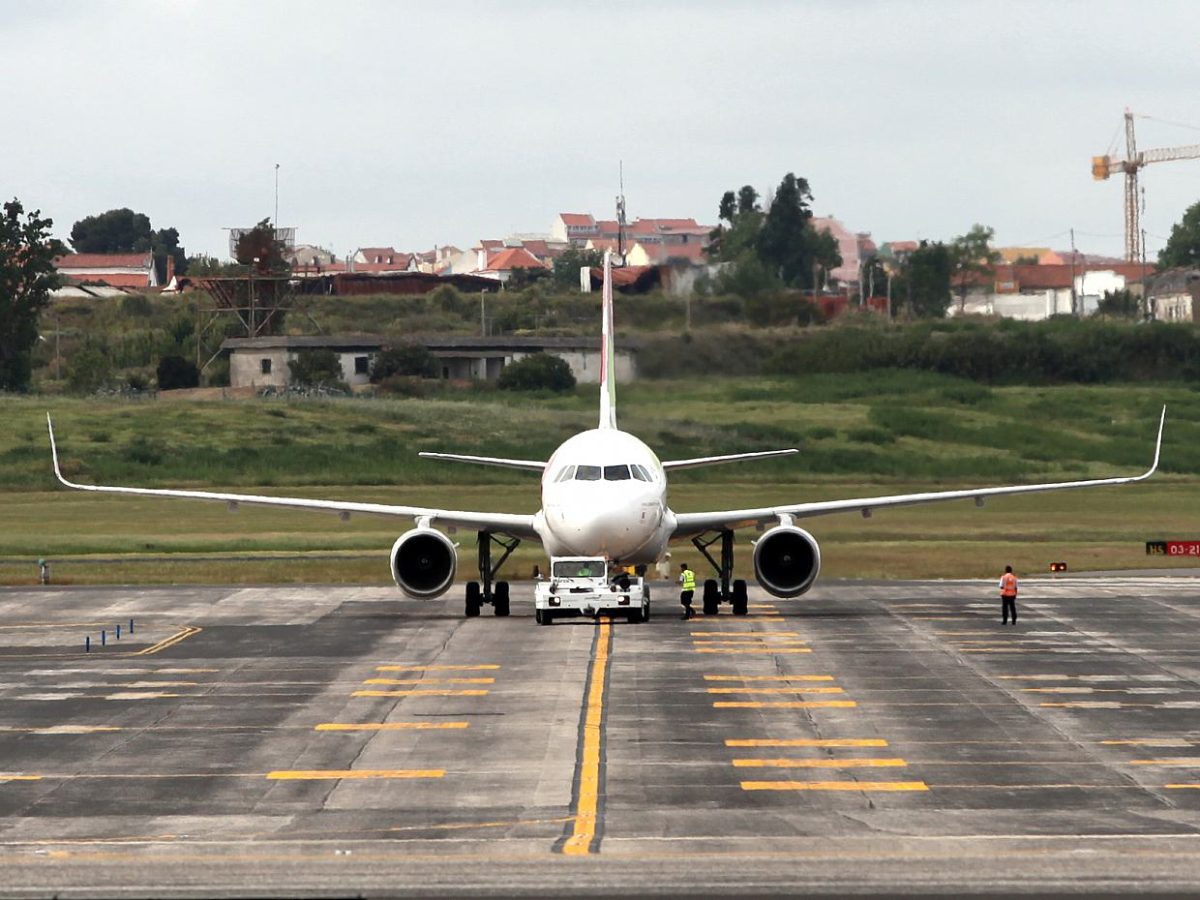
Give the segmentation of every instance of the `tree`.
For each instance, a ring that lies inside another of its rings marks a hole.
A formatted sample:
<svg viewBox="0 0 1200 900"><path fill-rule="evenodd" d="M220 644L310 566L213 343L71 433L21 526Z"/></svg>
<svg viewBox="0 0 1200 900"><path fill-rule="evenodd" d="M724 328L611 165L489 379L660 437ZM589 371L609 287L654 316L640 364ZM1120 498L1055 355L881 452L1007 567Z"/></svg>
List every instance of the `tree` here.
<svg viewBox="0 0 1200 900"><path fill-rule="evenodd" d="M159 390L169 390L199 387L199 371L195 363L188 359L178 355L168 355L162 357L158 364L156 372L158 386Z"/></svg>
<svg viewBox="0 0 1200 900"><path fill-rule="evenodd" d="M338 354L331 349L301 349L288 363L292 383L303 386L334 385L340 387L344 387L342 367Z"/></svg>
<svg viewBox="0 0 1200 900"><path fill-rule="evenodd" d="M561 392L572 390L576 384L576 380L567 362L560 357L542 352L537 352L505 367L502 371L498 380L499 389L524 391L537 390L546 390Z"/></svg>
<svg viewBox="0 0 1200 900"><path fill-rule="evenodd" d="M276 238L276 230L269 218L264 218L253 228L243 233L237 240L235 258L238 263L244 266L254 266L259 274L277 274L290 272L290 265L285 256L285 244Z"/></svg>
<svg viewBox="0 0 1200 900"><path fill-rule="evenodd" d="M919 317L944 318L951 301L951 276L953 265L950 249L941 242L930 243L922 240L918 249L912 252L903 263L899 274L893 281L893 307L896 299L902 299L909 314Z"/></svg>
<svg viewBox="0 0 1200 900"><path fill-rule="evenodd" d="M59 283L52 260L66 251L62 243L49 235L53 220L41 218L40 209L26 214L20 201L15 198L3 205L3 215L0 219L0 390L23 391L28 389L32 373L32 350L38 339L38 314L49 302L49 294Z"/></svg>
<svg viewBox="0 0 1200 900"><path fill-rule="evenodd" d="M70 240L75 251L81 253L152 253L160 283L166 280L166 261L168 257L174 258L174 271L181 275L188 269L188 256L179 243L179 232L171 226L154 232L149 217L126 208L119 208L79 220L72 227Z"/></svg>
<svg viewBox="0 0 1200 900"><path fill-rule="evenodd" d="M599 250L585 250L572 245L553 261L553 281L555 288L565 291L580 291L580 269L603 266L603 252Z"/></svg>
<svg viewBox="0 0 1200 900"><path fill-rule="evenodd" d="M811 222L813 216L809 204L812 194L807 180L788 173L781 182L773 198L758 235L757 250L760 259L775 271L781 282L787 286L813 289L817 287L816 268L827 270L842 264L836 241L828 231L816 232Z"/></svg>
<svg viewBox="0 0 1200 900"><path fill-rule="evenodd" d="M437 358L423 345L416 343L402 343L394 346L383 348L374 360L371 368L370 379L371 383L378 383L391 376L403 376L429 378L436 377L438 370Z"/></svg>
<svg viewBox="0 0 1200 900"><path fill-rule="evenodd" d="M991 242L994 237L994 229L975 223L967 233L954 238L949 246L952 269L952 281L959 297L959 308L961 312L965 306L966 293L979 277L993 271L994 267L1001 259L1001 255L991 247Z"/></svg>
<svg viewBox="0 0 1200 900"><path fill-rule="evenodd" d="M1186 210L1181 221L1173 226L1167 242L1158 257L1158 266L1162 269L1177 267L1200 267L1200 201Z"/></svg>
<svg viewBox="0 0 1200 900"><path fill-rule="evenodd" d="M1095 315L1116 318L1138 318L1140 314L1140 304L1138 298L1127 288L1114 291L1106 291L1098 304Z"/></svg>

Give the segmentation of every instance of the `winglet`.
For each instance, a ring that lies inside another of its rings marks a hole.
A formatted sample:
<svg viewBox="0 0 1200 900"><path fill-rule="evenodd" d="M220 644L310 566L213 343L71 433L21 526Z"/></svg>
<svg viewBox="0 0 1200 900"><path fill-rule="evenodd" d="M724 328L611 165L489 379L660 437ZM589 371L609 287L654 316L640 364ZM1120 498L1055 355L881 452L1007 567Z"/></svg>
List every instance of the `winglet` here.
<svg viewBox="0 0 1200 900"><path fill-rule="evenodd" d="M603 429L616 429L616 412L613 319L612 250L606 250L604 256L602 299L602 341L600 367L600 411L598 428Z"/></svg>
<svg viewBox="0 0 1200 900"><path fill-rule="evenodd" d="M71 486L63 475L60 468L56 445L51 418L49 412L47 412L47 420L50 444L52 452L53 471L58 480L65 485Z"/></svg>

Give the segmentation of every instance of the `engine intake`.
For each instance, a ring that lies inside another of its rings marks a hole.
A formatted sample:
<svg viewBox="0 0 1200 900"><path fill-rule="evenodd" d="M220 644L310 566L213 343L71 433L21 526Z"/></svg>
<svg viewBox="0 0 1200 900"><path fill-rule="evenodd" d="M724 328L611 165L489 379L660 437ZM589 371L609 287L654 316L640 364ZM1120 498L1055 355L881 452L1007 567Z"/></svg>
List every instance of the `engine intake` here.
<svg viewBox="0 0 1200 900"><path fill-rule="evenodd" d="M444 593L453 582L456 570L457 556L454 544L442 533L430 528L416 528L400 536L393 545L390 557L391 570L394 581L408 596L419 599L433 599Z"/></svg>
<svg viewBox="0 0 1200 900"><path fill-rule="evenodd" d="M789 525L781 525L766 532L755 544L753 560L756 578L761 586L774 596L782 598L796 597L807 591L815 581L820 569L820 550L817 540L805 530Z"/></svg>

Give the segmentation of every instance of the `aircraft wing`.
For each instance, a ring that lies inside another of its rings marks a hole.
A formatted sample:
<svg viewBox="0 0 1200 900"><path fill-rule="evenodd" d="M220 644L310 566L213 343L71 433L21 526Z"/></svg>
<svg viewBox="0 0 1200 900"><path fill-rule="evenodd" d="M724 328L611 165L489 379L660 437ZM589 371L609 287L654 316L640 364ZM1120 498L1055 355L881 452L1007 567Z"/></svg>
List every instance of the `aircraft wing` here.
<svg viewBox="0 0 1200 900"><path fill-rule="evenodd" d="M48 413L47 417L54 472L58 480L67 487L78 490L116 494L225 502L233 510L242 504L335 512L347 518L354 513L428 520L430 525L505 533L516 537L538 539L533 523L534 516L511 514L465 511L386 504L339 501L219 492L78 484L69 480L61 473L52 423Z"/></svg>
<svg viewBox="0 0 1200 900"><path fill-rule="evenodd" d="M477 456L434 452L419 452L419 457L446 461L470 463L474 464L543 472L547 464L541 461Z"/></svg>
<svg viewBox="0 0 1200 900"><path fill-rule="evenodd" d="M758 460L796 454L800 450L792 448L780 450L753 452L717 456L665 461L661 463L663 470L670 471L679 469L694 468L743 461Z"/></svg>
<svg viewBox="0 0 1200 900"><path fill-rule="evenodd" d="M1126 484L1141 481L1150 477L1158 468L1166 409L1164 405L1160 421L1153 462L1150 468L1141 475L1051 483L890 495L867 498L801 503L768 507L696 513L677 513L673 538L689 537L708 531L779 523L781 517L806 518L844 512L860 512L866 517L879 509L973 498L981 506L987 497Z"/></svg>

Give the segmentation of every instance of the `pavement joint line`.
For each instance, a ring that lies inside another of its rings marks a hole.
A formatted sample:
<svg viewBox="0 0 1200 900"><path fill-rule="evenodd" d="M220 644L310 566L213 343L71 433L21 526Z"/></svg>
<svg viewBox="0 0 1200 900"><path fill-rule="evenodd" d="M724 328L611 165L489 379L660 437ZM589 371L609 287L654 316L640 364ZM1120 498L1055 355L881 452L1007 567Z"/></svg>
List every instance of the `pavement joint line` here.
<svg viewBox="0 0 1200 900"><path fill-rule="evenodd" d="M408 685L431 684L494 684L496 679L489 677L479 678L418 679L369 678L364 680L362 684L383 685Z"/></svg>
<svg viewBox="0 0 1200 900"><path fill-rule="evenodd" d="M271 780L331 780L354 779L398 779L443 778L446 770L437 769L423 770L374 770L358 769L356 770L278 770L267 773L265 777Z"/></svg>
<svg viewBox="0 0 1200 900"><path fill-rule="evenodd" d="M596 630L580 729L581 737L574 781L572 803L573 825L558 849L565 856L582 856L598 853L601 838L604 797L605 738L604 731L612 636L611 621L599 620Z"/></svg>
<svg viewBox="0 0 1200 900"><path fill-rule="evenodd" d="M806 739L729 739L725 740L725 746L733 748L748 747L816 747L820 748L881 747L889 746L885 739Z"/></svg>
<svg viewBox="0 0 1200 900"><path fill-rule="evenodd" d="M497 670L502 667L497 664L460 665L392 665L379 665L375 666L376 671L398 672L435 671L474 671Z"/></svg>
<svg viewBox="0 0 1200 900"><path fill-rule="evenodd" d="M906 767L908 762L901 758L791 758L736 758L732 760L733 767L750 768L811 768Z"/></svg>
<svg viewBox="0 0 1200 900"><path fill-rule="evenodd" d="M838 700L826 700L822 701L716 701L712 704L714 708L778 709L846 708L856 708L858 704L854 701Z"/></svg>
<svg viewBox="0 0 1200 900"><path fill-rule="evenodd" d="M451 722L407 722L375 723L322 723L315 725L313 730L325 732L388 731L421 730L451 730L468 728L470 723L465 721L453 721Z"/></svg>
<svg viewBox="0 0 1200 900"><path fill-rule="evenodd" d="M835 680L833 675L771 675L767 676L757 675L742 676L738 675L704 675L704 680L722 682L731 681L746 682L779 681L787 682L796 681L817 681L826 682Z"/></svg>
<svg viewBox="0 0 1200 900"><path fill-rule="evenodd" d="M706 689L707 693L728 695L733 694L765 694L769 695L790 694L844 694L844 689L840 687L830 687L826 686L816 687L795 687L748 688L744 687L729 688L717 687L710 687Z"/></svg>
<svg viewBox="0 0 1200 900"><path fill-rule="evenodd" d="M349 696L356 697L483 697L487 695L487 690L418 690L383 691L371 690L355 691Z"/></svg>
<svg viewBox="0 0 1200 900"><path fill-rule="evenodd" d="M852 791L875 792L915 791L928 791L929 787L922 781L894 782L819 781L742 781L741 788L747 791Z"/></svg>

